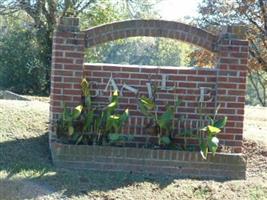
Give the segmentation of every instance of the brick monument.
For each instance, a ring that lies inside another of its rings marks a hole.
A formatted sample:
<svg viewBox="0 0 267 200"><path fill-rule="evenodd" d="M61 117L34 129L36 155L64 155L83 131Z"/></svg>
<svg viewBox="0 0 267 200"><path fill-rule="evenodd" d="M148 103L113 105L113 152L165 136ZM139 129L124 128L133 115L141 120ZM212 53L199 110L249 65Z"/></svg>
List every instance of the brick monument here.
<svg viewBox="0 0 267 200"><path fill-rule="evenodd" d="M128 107L131 117L124 131L125 134L131 134L136 138L128 145L141 148L148 136L143 128L147 122L143 115L139 111L137 101L139 95L149 96L150 82L158 84L160 88L157 98L158 112L162 112L165 103L173 104L176 96L183 101L176 111L176 118L183 116L185 120L181 122L173 123L174 129L178 132L186 128L195 129L199 124L198 103L202 101L208 113L212 114L216 106L220 104L219 116L228 116L228 121L223 131L219 135L220 143L229 148L232 153L218 158L210 158L210 162L214 162L222 168L227 168L227 159L236 171L229 173L229 177L244 177L245 161L242 156L243 125L248 57L248 42L234 34L237 27L228 27L219 35L214 35L204 30L177 22L157 20L131 20L107 24L80 31L78 18L61 18L53 38L53 49L51 83L50 118L50 145L55 164L60 160L60 151L67 151L66 155L73 155L69 150L74 147L67 147L56 142L57 141L53 124L59 117L63 109L63 101L70 109L81 102L81 94L80 83L83 76L91 82L92 87L93 101L100 105L106 103L112 89L119 89L121 95L120 100L122 109ZM84 63L84 53L85 49L101 43L136 36L163 37L183 41L201 47L213 53L218 57L215 68L181 67L132 66L113 64L96 64ZM185 162L197 163L196 167L192 167L190 175L201 165L208 167L194 154L179 153L175 152L173 157L173 161L181 155ZM172 153L166 153L162 157L159 152L154 159L172 160ZM186 139L178 134L173 136L176 143L182 145ZM187 138L187 144L197 145L198 141L193 138ZM84 164L82 159L78 162L83 163L81 168L100 168L97 163L95 167ZM166 164L174 167L170 171L177 174L177 164ZM143 161L152 158L153 151L147 158L142 157ZM212 177L224 174L219 170ZM138 168L146 169L147 165L143 164ZM127 148L123 154L127 161ZM114 147L110 147L110 152L116 151ZM160 165L156 170L155 171L165 168ZM196 170L198 177L202 173ZM70 161L70 165L76 166L75 164ZM90 150L80 150L84 153ZM76 147L81 149L88 147ZM236 176L232 175L237 171ZM152 135L149 139L153 140ZM100 147L104 149L109 147Z"/></svg>

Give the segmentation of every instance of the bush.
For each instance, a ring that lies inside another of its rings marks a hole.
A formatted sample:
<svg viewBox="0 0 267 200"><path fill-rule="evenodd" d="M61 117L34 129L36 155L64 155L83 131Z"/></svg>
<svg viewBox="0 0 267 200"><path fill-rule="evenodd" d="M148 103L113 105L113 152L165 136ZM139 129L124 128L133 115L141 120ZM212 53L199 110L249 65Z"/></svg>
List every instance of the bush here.
<svg viewBox="0 0 267 200"><path fill-rule="evenodd" d="M29 30L18 30L9 31L7 34L0 37L0 85L1 89L7 89L17 93L26 94L35 94L42 95L48 92L45 90L47 82L45 75L45 72L39 57L40 53L35 38L34 33Z"/></svg>

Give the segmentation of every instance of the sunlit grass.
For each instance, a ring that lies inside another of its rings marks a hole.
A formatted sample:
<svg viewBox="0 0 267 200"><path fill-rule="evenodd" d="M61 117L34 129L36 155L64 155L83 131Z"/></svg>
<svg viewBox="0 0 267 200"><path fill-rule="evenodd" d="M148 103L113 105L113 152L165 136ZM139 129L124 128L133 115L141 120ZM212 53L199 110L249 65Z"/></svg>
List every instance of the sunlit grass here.
<svg viewBox="0 0 267 200"><path fill-rule="evenodd" d="M48 119L48 104L33 102L4 101L0 100L0 199L43 199L61 199L65 198L74 199L161 199L223 199L227 200L240 199L267 199L267 174L245 180L224 182L208 180L178 179L159 175L138 174L122 172L109 172L87 171L60 169L55 168L52 164L48 147L47 123Z"/></svg>

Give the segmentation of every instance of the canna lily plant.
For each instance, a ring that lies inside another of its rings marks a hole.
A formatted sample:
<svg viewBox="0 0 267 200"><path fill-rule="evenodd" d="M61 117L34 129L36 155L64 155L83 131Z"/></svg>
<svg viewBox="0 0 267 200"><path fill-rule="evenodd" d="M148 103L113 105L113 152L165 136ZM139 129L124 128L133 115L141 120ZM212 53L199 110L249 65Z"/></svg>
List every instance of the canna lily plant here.
<svg viewBox="0 0 267 200"><path fill-rule="evenodd" d="M76 120L80 117L83 107L82 105L75 107L73 111L69 111L64 103L64 107L62 115L58 122L57 129L57 133L62 135L66 134L69 137L73 136L73 135L75 131L74 126L75 120Z"/></svg>
<svg viewBox="0 0 267 200"><path fill-rule="evenodd" d="M123 126L128 119L129 117L129 113L128 109L125 109L122 114L118 112L117 109L119 105L119 91L115 90L112 95L111 101L110 102L100 113L95 122L95 128L97 135L97 139L99 143L101 139L103 143L104 138L105 139L110 143L115 143L124 139L124 137L122 134L121 135Z"/></svg>
<svg viewBox="0 0 267 200"><path fill-rule="evenodd" d="M70 140L76 144L80 144L81 142L86 143L89 141L94 144L103 144L106 142L113 143L124 140L128 139L128 137L121 135L123 126L129 117L129 112L127 108L121 114L117 110L119 103L119 92L114 90L111 100L109 104L101 110L97 110L92 107L92 102L90 92L90 86L86 79L81 80L81 86L83 97L83 104L76 106L71 112L64 104L64 109L62 115L57 124L57 132L58 136L66 137Z"/></svg>
<svg viewBox="0 0 267 200"><path fill-rule="evenodd" d="M214 156L218 148L219 144L219 140L217 137L217 136L221 131L222 128L224 128L227 122L227 117L225 116L221 119L215 119L217 118L217 114L220 107L219 105L216 109L215 114L213 117L209 117L209 125L206 126L200 129L200 131L204 132L204 137L203 135L199 138L199 142L201 151L200 152L204 160L205 158L206 160L208 153L208 152L212 152L213 157Z"/></svg>
<svg viewBox="0 0 267 200"><path fill-rule="evenodd" d="M83 96L83 100L84 98L83 104L77 106L71 111L64 105L63 113L62 114L58 122L57 127L57 131L58 135L64 136L65 135L76 144L78 144L83 140L85 136L85 132L89 132L92 128L94 115L94 109L92 109L91 102L91 98L89 88L89 84L86 79L81 80L81 85ZM78 129L78 126L82 126L81 128L79 127Z"/></svg>
<svg viewBox="0 0 267 200"><path fill-rule="evenodd" d="M147 117L152 120L153 124L151 125L153 126L158 138L158 145L169 145L171 142L170 134L172 125L172 123L176 109L180 104L180 100L177 99L174 106L166 105L166 110L163 114L159 115L156 108L156 102L151 99L144 96L142 96L139 100L139 107L141 112Z"/></svg>

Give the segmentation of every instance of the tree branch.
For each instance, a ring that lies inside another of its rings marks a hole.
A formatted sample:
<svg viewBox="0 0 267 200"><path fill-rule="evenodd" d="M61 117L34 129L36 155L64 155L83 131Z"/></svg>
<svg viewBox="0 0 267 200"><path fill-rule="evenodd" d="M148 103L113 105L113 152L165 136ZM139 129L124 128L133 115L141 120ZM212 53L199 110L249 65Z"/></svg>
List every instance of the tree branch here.
<svg viewBox="0 0 267 200"><path fill-rule="evenodd" d="M249 69L249 76L248 76L256 92L257 97L260 102L262 106L265 106L265 101L263 101L257 86L253 79L253 76L251 71Z"/></svg>
<svg viewBox="0 0 267 200"><path fill-rule="evenodd" d="M89 5L96 2L96 0L90 0L86 3L79 9L79 7L76 8L76 16L82 12L87 8L89 7Z"/></svg>
<svg viewBox="0 0 267 200"><path fill-rule="evenodd" d="M265 84L267 80L260 74L258 70L256 72L258 81L262 88L263 96L264 106L266 106L266 91L267 93L266 88L266 84ZM264 79L264 83L263 81Z"/></svg>
<svg viewBox="0 0 267 200"><path fill-rule="evenodd" d="M265 34L267 37L267 17L266 4L267 6L266 1L264 4L263 0L259 0L259 3L261 11L263 17L264 25Z"/></svg>
<svg viewBox="0 0 267 200"><path fill-rule="evenodd" d="M260 32L264 34L265 32L263 28L262 30L262 28L257 22L252 19L252 17L250 17L247 13L243 14L245 15L248 21L252 23L252 24L256 26L256 27Z"/></svg>

